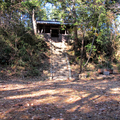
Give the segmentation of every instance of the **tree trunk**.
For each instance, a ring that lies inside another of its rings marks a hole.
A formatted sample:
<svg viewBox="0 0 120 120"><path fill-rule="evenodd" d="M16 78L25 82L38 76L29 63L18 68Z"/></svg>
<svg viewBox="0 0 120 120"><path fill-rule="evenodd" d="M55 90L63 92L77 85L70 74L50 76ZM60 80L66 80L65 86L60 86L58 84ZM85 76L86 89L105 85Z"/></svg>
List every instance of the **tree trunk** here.
<svg viewBox="0 0 120 120"><path fill-rule="evenodd" d="M35 10L33 8L32 15L32 19L33 29L35 36L37 33L37 28L35 16Z"/></svg>
<svg viewBox="0 0 120 120"><path fill-rule="evenodd" d="M78 41L77 30L77 26L74 26L74 37L75 43L74 45L75 51L76 54L78 46Z"/></svg>
<svg viewBox="0 0 120 120"><path fill-rule="evenodd" d="M2 17L2 11L0 11L0 17L1 19ZM0 25L1 27L2 20L0 19Z"/></svg>
<svg viewBox="0 0 120 120"><path fill-rule="evenodd" d="M74 25L74 37L75 43L74 41L75 54L76 54L78 46L78 42L77 29L77 25ZM73 23L76 23L76 19L77 17L75 7L75 0L73 0L73 15L74 19Z"/></svg>
<svg viewBox="0 0 120 120"><path fill-rule="evenodd" d="M80 67L80 73L82 73L82 68L83 60L82 62L83 56L84 44L84 40L85 30L83 30L83 34L82 43L81 54Z"/></svg>

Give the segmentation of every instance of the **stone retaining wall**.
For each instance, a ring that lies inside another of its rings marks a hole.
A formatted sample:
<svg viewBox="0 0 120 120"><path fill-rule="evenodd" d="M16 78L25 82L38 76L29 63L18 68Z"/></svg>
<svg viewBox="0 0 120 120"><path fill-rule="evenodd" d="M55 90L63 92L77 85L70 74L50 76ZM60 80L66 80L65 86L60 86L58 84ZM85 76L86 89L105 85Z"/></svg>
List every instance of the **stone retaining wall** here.
<svg viewBox="0 0 120 120"><path fill-rule="evenodd" d="M69 40L69 35L68 34L64 35L66 34L59 34L59 37L51 37L51 34L49 33L40 33L41 36L42 34L47 42L49 40L47 39L52 39L57 38L58 42L67 41Z"/></svg>

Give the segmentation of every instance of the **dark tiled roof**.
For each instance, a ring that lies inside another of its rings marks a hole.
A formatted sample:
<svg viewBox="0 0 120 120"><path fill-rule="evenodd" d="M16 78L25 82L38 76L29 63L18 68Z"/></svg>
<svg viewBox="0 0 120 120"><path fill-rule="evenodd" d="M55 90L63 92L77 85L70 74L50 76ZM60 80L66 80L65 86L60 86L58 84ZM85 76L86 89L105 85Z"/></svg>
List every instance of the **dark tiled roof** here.
<svg viewBox="0 0 120 120"><path fill-rule="evenodd" d="M55 24L59 25L64 24L65 25L69 25L71 23L63 23L59 21L37 21L37 24Z"/></svg>

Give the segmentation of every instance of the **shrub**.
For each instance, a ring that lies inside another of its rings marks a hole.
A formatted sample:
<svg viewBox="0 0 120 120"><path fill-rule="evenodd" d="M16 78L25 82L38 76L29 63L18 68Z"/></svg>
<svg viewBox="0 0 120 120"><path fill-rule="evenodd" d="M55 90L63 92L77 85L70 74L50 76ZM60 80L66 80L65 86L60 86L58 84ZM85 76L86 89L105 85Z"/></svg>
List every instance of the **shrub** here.
<svg viewBox="0 0 120 120"><path fill-rule="evenodd" d="M9 32L5 32L9 30L5 29L7 30L4 30L0 28L0 34L1 32L0 39L0 64L8 64L19 67L19 68L24 67L26 72L27 70L30 76L35 76L39 75L39 70L38 70L41 64L41 60L45 58L41 56L45 55L43 54L48 51L48 48L46 43L41 36L37 35L36 36L30 31L26 31L22 32L19 28L20 27L16 27L17 31L19 31L18 33L13 30L14 31L10 30ZM20 68L17 72L21 72ZM24 31L24 28L23 29Z"/></svg>
<svg viewBox="0 0 120 120"><path fill-rule="evenodd" d="M119 74L120 72L120 64L116 66L118 67L118 70Z"/></svg>
<svg viewBox="0 0 120 120"><path fill-rule="evenodd" d="M40 71L34 67L29 71L28 75L31 76L39 76L40 75Z"/></svg>

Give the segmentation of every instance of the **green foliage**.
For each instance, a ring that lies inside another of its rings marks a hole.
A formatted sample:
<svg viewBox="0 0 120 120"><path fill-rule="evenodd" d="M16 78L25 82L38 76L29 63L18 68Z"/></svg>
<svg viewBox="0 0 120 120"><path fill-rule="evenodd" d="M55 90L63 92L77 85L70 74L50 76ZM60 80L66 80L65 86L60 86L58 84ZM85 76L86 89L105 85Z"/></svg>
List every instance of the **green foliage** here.
<svg viewBox="0 0 120 120"><path fill-rule="evenodd" d="M46 14L45 8L43 8L43 6L45 3L45 1L40 0L36 0L16 1L10 1L12 0L6 1L7 0L4 1L0 1L0 19L0 29L0 64L2 65L6 65L6 64L10 66L12 70L18 72L18 74L22 72L20 71L27 71L29 74L30 72L35 75L33 76L38 75L37 69L39 72L39 67L41 67L41 62L44 63L43 60L45 52L47 52L48 48L43 38L38 35L35 36L31 30L32 30L32 14L33 8L35 11L35 18L40 19L45 18L43 19L47 19Z"/></svg>
<svg viewBox="0 0 120 120"><path fill-rule="evenodd" d="M112 63L110 62L105 62L104 67L109 68L107 69L112 69L113 67Z"/></svg>
<svg viewBox="0 0 120 120"><path fill-rule="evenodd" d="M111 63L109 63L108 66L108 68L112 69L113 67Z"/></svg>
<svg viewBox="0 0 120 120"><path fill-rule="evenodd" d="M10 59L10 57L13 51L15 51L10 47L11 46L6 43L6 33L5 35L3 31L3 35L0 35L0 49L1 47L0 52L0 63L4 64L8 64ZM5 36L3 36L4 34Z"/></svg>
<svg viewBox="0 0 120 120"><path fill-rule="evenodd" d="M103 68L103 65L99 64L98 67L99 68Z"/></svg>
<svg viewBox="0 0 120 120"><path fill-rule="evenodd" d="M18 65L21 66L25 66L25 62L21 59L18 60Z"/></svg>
<svg viewBox="0 0 120 120"><path fill-rule="evenodd" d="M92 43L88 44L84 47L86 47L86 51L89 52L91 48L91 44ZM93 52L94 52L98 51L97 50L95 45L93 45L93 50L92 48Z"/></svg>
<svg viewBox="0 0 120 120"><path fill-rule="evenodd" d="M120 64L117 65L118 69L119 74L120 72Z"/></svg>
<svg viewBox="0 0 120 120"><path fill-rule="evenodd" d="M40 75L39 72L39 67L41 66L41 62L43 58L42 57L47 50L48 49L47 45L43 39L44 38L39 37L39 35L35 36L32 32L28 31L24 31L26 32L22 35L21 36L17 36L21 34L19 32L18 35L12 31L8 33L2 30L2 35L0 35L0 49L1 47L0 54L0 64L7 64L12 66L10 67L16 66L20 69L18 71L19 73L22 69L20 68L22 67L30 73L29 75L35 76L36 75ZM19 30L19 26L17 29ZM7 28L6 31L8 31ZM16 42L16 47L15 45ZM11 34L12 32L12 36ZM35 69L32 69L33 68Z"/></svg>
<svg viewBox="0 0 120 120"><path fill-rule="evenodd" d="M90 73L88 71L87 73L87 77L90 77Z"/></svg>
<svg viewBox="0 0 120 120"><path fill-rule="evenodd" d="M118 33L114 30L113 20L115 22L116 15L118 11L118 9L114 9L110 12L110 8L113 4L114 7L114 2L109 0L107 1L103 4L104 0L89 1L79 0L75 1L71 0L60 1L54 0L36 0L16 1L6 0L4 1L0 1L0 19L1 17L0 24L0 64L4 64L15 65L21 67L23 67L25 71L26 70L31 71L32 74L37 75L37 67L41 65L42 61L42 58L47 50L47 46L43 39L38 35L36 36L35 37L31 31L33 29L31 28L32 24L32 10L35 9L35 18L38 20L56 19L61 21L62 23L67 22L68 22L72 23L72 27L76 25L76 32L75 29L70 28L69 32L72 33L71 38L75 40L77 48L77 52L75 54L78 59L78 62L81 57L80 55L80 51L82 46L83 33L85 33L84 36L84 46L83 44L84 49L83 56L85 60L88 58L89 51L91 50L92 41L95 34L95 40L92 51L92 60L98 61L97 57L104 54L105 53L104 57L107 57L112 58L117 48L116 41L118 41L119 37L115 35ZM52 6L52 10L48 9L49 13L47 15L46 13L46 9L43 7L47 2L51 3L53 7ZM98 26L97 25L97 21L99 21ZM113 14L115 10L116 14ZM75 39L79 37L81 39ZM99 15L100 13L100 17L99 19Z"/></svg>
<svg viewBox="0 0 120 120"><path fill-rule="evenodd" d="M28 71L28 76L34 76L32 77L36 76L39 76L40 75L40 71L34 67L33 66L29 72Z"/></svg>

